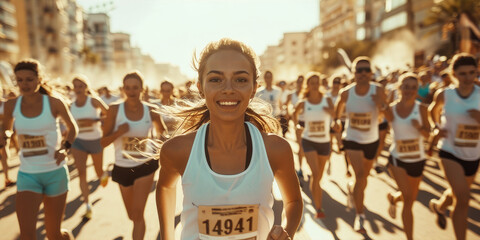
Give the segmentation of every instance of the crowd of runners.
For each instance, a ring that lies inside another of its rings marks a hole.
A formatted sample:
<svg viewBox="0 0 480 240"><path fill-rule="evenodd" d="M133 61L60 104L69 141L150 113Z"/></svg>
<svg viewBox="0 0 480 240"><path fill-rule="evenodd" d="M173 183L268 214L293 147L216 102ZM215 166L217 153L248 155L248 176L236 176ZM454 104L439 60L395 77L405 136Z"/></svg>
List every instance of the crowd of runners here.
<svg viewBox="0 0 480 240"><path fill-rule="evenodd" d="M14 66L16 89L2 89L4 98L0 100L1 158L6 187L16 186L16 212L20 229L20 239L36 239L36 224L41 202L44 207L47 239L73 239L71 232L61 228L69 188L79 187L84 205L84 219L91 219L93 212L87 180L87 159L92 159L95 172L102 186L106 186L110 180L118 184L127 214L133 225L132 239L144 239L147 224L160 224L162 239L174 239L174 225L177 182L181 181L184 199L181 217L181 239L222 239L234 236L238 239L293 239L302 217L303 206L299 178L304 178L305 160L311 171L310 191L318 219L329 218L322 206L322 189L320 184L324 172L331 173L331 151L344 155L347 172L343 173L348 178L346 208L355 209L354 231L365 234L364 194L370 169L390 171L399 189L384 197L390 206L387 213L396 219L398 202L403 202L401 216L406 239L413 239L414 216L412 209L417 197L425 162L434 155L440 159L449 187L439 199L430 199L429 207L439 228L446 229L446 209L452 205L451 217L456 240L465 239L471 186L480 163L480 76L478 59L468 54L456 54L453 58L416 68L407 68L383 73L376 71L368 57L358 57L352 62L351 75L328 76L315 72L300 74L296 80L275 82L272 71L260 72L258 59L252 49L243 43L228 39L222 39L207 45L196 60L197 82L190 82L180 89L167 80L158 83L159 90L148 91L140 71L125 72L118 93L108 88L93 89L88 78L82 75L72 77L65 86L50 88L41 64L32 58L21 61ZM281 190L286 222L281 226L274 225L272 186L274 179ZM144 211L157 169L160 169L156 189L158 220L144 219ZM73 157L79 178L79 186L70 186L66 157ZM115 147L115 166L110 170L103 164L103 149L111 144ZM8 160L12 151L17 151L21 162L16 179L9 174ZM299 149L295 165L292 147L284 138L287 131L292 131ZM377 162L381 152L388 148L388 166L380 166Z"/></svg>

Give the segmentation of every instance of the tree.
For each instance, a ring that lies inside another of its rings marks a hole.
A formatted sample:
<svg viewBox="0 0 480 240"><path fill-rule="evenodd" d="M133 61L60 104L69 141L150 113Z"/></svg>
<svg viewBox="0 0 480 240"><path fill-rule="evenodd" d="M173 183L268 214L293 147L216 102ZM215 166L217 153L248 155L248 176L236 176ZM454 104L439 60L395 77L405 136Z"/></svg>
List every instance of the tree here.
<svg viewBox="0 0 480 240"><path fill-rule="evenodd" d="M433 30L436 31L442 30L442 35L444 39L450 38L452 46L453 52L447 55L453 55L458 48L459 44L459 32L458 25L461 15L464 14L477 26L480 21L480 0L443 0L435 5L431 8L429 13L422 24L427 27L435 25L439 26Z"/></svg>

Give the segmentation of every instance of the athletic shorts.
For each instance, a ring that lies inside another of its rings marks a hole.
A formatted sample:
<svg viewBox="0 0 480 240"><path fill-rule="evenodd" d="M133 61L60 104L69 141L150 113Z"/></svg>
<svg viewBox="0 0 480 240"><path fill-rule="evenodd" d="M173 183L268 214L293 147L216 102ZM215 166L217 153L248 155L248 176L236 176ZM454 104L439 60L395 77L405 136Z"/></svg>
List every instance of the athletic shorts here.
<svg viewBox="0 0 480 240"><path fill-rule="evenodd" d="M319 143L315 142L302 138L302 145L304 152L316 151L318 155L326 156L330 155L331 149L331 147L330 142L323 143Z"/></svg>
<svg viewBox="0 0 480 240"><path fill-rule="evenodd" d="M100 143L100 139L92 140L85 140L77 138L73 141L72 148L85 152L89 154L93 154L100 153L104 150L103 149Z"/></svg>
<svg viewBox="0 0 480 240"><path fill-rule="evenodd" d="M65 165L58 169L52 171L41 173L27 173L19 171L17 177L17 192L21 192L26 191L34 192L40 194L44 194L50 197L53 197L61 195L65 193L69 190L69 183L70 179L69 177L67 165Z"/></svg>
<svg viewBox="0 0 480 240"><path fill-rule="evenodd" d="M425 159L417 162L408 163L401 160L390 155L388 159L389 164L393 165L394 166L404 168L407 173L409 176L414 177L419 177L422 175L423 171L426 161Z"/></svg>
<svg viewBox="0 0 480 240"><path fill-rule="evenodd" d="M129 168L122 167L115 165L112 171L112 180L118 183L123 186L127 187L133 185L135 180L142 177L147 176L155 172L159 167L158 160L151 160L140 165L135 167Z"/></svg>
<svg viewBox="0 0 480 240"><path fill-rule="evenodd" d="M379 130L381 131L383 130L387 130L389 126L388 122L386 121L383 122L378 125Z"/></svg>
<svg viewBox="0 0 480 240"><path fill-rule="evenodd" d="M480 159L469 161L463 160L457 157L450 153L440 149L439 153L439 157L443 159L446 159L451 160L460 164L464 170L465 176L474 176L477 171L479 167Z"/></svg>
<svg viewBox="0 0 480 240"><path fill-rule="evenodd" d="M347 140L343 140L344 148L346 150L359 150L363 151L364 155L364 157L368 160L374 160L377 151L379 146L379 140L375 141L376 142L366 144L362 144L352 141Z"/></svg>

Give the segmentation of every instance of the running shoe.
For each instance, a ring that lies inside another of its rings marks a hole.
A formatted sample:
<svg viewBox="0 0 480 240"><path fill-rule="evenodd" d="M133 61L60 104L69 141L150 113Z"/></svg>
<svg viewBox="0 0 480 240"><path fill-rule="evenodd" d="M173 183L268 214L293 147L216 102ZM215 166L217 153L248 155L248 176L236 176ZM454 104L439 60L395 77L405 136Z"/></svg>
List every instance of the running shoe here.
<svg viewBox="0 0 480 240"><path fill-rule="evenodd" d="M320 210L317 210L315 217L317 219L324 219L326 217L323 209L318 209Z"/></svg>
<svg viewBox="0 0 480 240"><path fill-rule="evenodd" d="M87 209L84 215L83 214L83 219L88 221L89 220L92 218L92 211L91 209Z"/></svg>
<svg viewBox="0 0 480 240"><path fill-rule="evenodd" d="M108 185L109 177L108 172L105 171L102 176L100 180L100 184L102 187L106 187L107 183Z"/></svg>
<svg viewBox="0 0 480 240"><path fill-rule="evenodd" d="M61 229L61 234L63 238L64 239L73 240L75 239L71 231L66 229Z"/></svg>
<svg viewBox="0 0 480 240"><path fill-rule="evenodd" d="M392 194L388 192L387 197L389 204L388 213L392 219L395 219L396 217L396 204L394 202L394 198Z"/></svg>
<svg viewBox="0 0 480 240"><path fill-rule="evenodd" d="M446 220L445 213L439 212L437 204L434 199L431 199L429 202L429 208L432 212L436 214L437 218L437 225L442 229L446 229Z"/></svg>
<svg viewBox="0 0 480 240"><path fill-rule="evenodd" d="M365 220L365 216L363 215L357 214L354 223L354 230L359 233L364 234L366 234L366 229L364 228Z"/></svg>

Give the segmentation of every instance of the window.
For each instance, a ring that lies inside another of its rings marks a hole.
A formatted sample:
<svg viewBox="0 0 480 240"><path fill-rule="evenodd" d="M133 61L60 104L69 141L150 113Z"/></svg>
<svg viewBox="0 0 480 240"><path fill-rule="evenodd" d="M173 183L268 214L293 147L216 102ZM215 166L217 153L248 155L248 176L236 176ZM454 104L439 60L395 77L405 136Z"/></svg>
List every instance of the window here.
<svg viewBox="0 0 480 240"><path fill-rule="evenodd" d="M364 29L363 27L358 29L357 30L356 35L356 39L359 41L361 41L365 39L366 35L365 27Z"/></svg>
<svg viewBox="0 0 480 240"><path fill-rule="evenodd" d="M396 8L403 5L408 1L406 0L386 0L385 5L385 11L388 12L395 9Z"/></svg>
<svg viewBox="0 0 480 240"><path fill-rule="evenodd" d="M381 27L382 32L387 32L395 29L401 27L405 26L407 23L407 13L404 11L403 11L388 18L383 21L382 20Z"/></svg>
<svg viewBox="0 0 480 240"><path fill-rule="evenodd" d="M361 11L363 12L358 12L356 15L356 23L359 25L363 24L364 22L365 24L365 19L366 15L365 12Z"/></svg>

